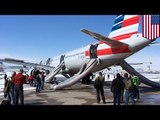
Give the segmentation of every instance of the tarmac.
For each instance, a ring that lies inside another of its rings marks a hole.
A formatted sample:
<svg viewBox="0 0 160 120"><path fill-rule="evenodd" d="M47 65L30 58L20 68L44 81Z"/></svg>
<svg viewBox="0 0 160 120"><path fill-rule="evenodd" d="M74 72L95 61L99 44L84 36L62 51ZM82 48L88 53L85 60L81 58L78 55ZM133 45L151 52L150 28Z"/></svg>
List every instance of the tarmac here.
<svg viewBox="0 0 160 120"><path fill-rule="evenodd" d="M110 90L110 85L105 85L104 90L105 97L106 101L106 104L103 104L101 100L100 104L98 104L96 100L96 93L95 89L92 84L88 85L80 84L82 83L77 83L77 84L69 88L68 88L61 90L54 90L52 89L52 85L46 84L45 83L44 91L43 89L40 93L36 93L35 91L35 87L30 87L29 85L25 85L24 96L24 105L30 106L41 105L92 105L113 105L113 95L111 91ZM136 105L160 105L160 89L158 89L152 88L143 84L139 86L140 96L140 100L138 101L136 101ZM2 94L0 97L0 102L4 99ZM131 105L131 102L129 102L129 105ZM121 103L121 105L124 105L124 103ZM28 87L28 89L25 88Z"/></svg>

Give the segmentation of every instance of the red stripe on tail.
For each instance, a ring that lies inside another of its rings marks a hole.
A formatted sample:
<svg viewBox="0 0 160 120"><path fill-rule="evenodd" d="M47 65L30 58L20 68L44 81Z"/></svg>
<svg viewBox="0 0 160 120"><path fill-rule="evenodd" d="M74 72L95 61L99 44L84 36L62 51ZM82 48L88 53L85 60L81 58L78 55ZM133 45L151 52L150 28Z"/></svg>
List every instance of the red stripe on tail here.
<svg viewBox="0 0 160 120"><path fill-rule="evenodd" d="M135 24L137 24L139 21L139 16L135 16L135 17L130 18L123 21L122 26L122 28L128 26Z"/></svg>

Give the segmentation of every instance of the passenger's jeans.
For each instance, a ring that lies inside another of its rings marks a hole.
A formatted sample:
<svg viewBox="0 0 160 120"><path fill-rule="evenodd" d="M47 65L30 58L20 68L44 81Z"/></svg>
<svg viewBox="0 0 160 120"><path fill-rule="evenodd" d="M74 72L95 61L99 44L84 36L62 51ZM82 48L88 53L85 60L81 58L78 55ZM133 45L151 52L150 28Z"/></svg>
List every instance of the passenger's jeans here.
<svg viewBox="0 0 160 120"><path fill-rule="evenodd" d="M117 91L119 92L114 92L114 102L113 100L114 104L115 106L118 101L118 105L120 105L121 99L121 91Z"/></svg>
<svg viewBox="0 0 160 120"><path fill-rule="evenodd" d="M126 89L125 96L125 105L128 105L129 99L130 98L131 98L132 104L133 105L135 105L134 97L134 93L133 90L130 90Z"/></svg>
<svg viewBox="0 0 160 120"><path fill-rule="evenodd" d="M134 99L139 99L139 91L137 86L134 86Z"/></svg>
<svg viewBox="0 0 160 120"><path fill-rule="evenodd" d="M37 82L36 87L36 93L39 92L40 94L41 87L41 83Z"/></svg>
<svg viewBox="0 0 160 120"><path fill-rule="evenodd" d="M40 88L41 86L40 90L43 90L44 88L44 83L45 82L41 81L41 85Z"/></svg>
<svg viewBox="0 0 160 120"><path fill-rule="evenodd" d="M124 89L122 89L121 92L121 103L124 102L124 96L123 98L124 94Z"/></svg>
<svg viewBox="0 0 160 120"><path fill-rule="evenodd" d="M12 104L10 105L15 105L15 101L14 92L14 88L10 88L7 94L7 100Z"/></svg>
<svg viewBox="0 0 160 120"><path fill-rule="evenodd" d="M23 85L15 85L14 88L15 92L14 90L15 96L15 105L18 105L19 98L20 100L20 104L23 105L24 103L24 98L23 89Z"/></svg>

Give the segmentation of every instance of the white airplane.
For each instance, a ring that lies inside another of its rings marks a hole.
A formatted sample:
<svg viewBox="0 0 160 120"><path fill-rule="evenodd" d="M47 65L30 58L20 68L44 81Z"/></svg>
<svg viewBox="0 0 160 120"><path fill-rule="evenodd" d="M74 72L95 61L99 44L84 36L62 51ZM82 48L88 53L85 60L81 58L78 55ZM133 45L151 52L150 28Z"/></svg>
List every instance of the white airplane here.
<svg viewBox="0 0 160 120"><path fill-rule="evenodd" d="M35 67L42 68L49 71L49 74L46 76L45 81L51 81L54 77L54 76L58 74L62 74L66 76L69 74L70 78L68 76L68 79L58 84L53 87L55 89L62 89L66 87L68 87L76 83L86 76L90 73L95 72L116 64L120 65L120 66L128 72L132 74L133 72L140 77L141 81L145 84L149 85L153 87L160 87L160 84L158 84L154 82L149 80L143 76L141 75L132 67L125 61L126 58L132 55L150 44L159 36L155 36L154 34L151 34L151 38L147 33L147 38L142 35L142 33L138 33L138 29L140 16L138 15L118 15L115 20L111 31L108 37L99 34L85 29L80 30L84 33L98 40L98 42L93 44L90 44L82 48L62 54L56 57L50 58L43 65L44 61L41 61L40 64L25 62L22 60L11 59L9 58L4 59L0 59L0 61L24 65L27 66L31 66ZM144 31L146 31L150 28L145 28ZM148 18L151 16L147 16ZM83 66L86 65L86 67Z"/></svg>

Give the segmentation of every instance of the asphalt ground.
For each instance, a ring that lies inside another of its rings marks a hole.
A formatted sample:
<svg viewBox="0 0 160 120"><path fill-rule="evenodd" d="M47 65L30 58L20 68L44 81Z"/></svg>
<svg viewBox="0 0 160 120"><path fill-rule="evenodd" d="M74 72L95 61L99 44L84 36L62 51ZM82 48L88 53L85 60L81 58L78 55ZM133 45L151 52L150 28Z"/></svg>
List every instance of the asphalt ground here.
<svg viewBox="0 0 160 120"><path fill-rule="evenodd" d="M113 95L111 91L110 90L110 85L108 84L105 85L104 90L105 97L106 101L106 104L103 104L101 100L100 104L98 104L96 100L96 91L92 84L88 85L80 84L82 83L77 83L77 84L69 88L68 88L61 90L54 90L52 89L52 85L46 84L45 83L44 91L43 89L40 93L36 93L35 91L35 87L30 88L29 85L27 85L25 86L24 95L24 105L28 106L43 105L51 106L54 105L92 105L113 105ZM136 101L136 105L160 105L160 89L155 89L150 87L143 84L139 86L140 96L140 100ZM0 102L4 99L3 95L1 95L0 98ZM124 102L122 102L121 105L124 105ZM129 102L129 105L131 105L131 102Z"/></svg>

